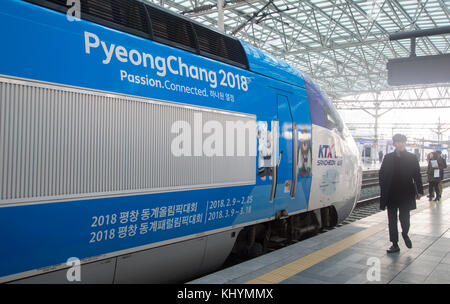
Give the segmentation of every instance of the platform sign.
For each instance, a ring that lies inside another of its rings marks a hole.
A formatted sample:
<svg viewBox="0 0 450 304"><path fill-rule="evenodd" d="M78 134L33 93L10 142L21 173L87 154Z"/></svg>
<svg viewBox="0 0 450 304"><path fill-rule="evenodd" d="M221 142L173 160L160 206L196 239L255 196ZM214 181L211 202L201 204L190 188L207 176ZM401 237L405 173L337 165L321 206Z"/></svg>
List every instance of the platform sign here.
<svg viewBox="0 0 450 304"><path fill-rule="evenodd" d="M450 82L450 54L441 54L443 55L425 56L393 59L388 61L387 65L388 75L388 84L392 86L440 83L446 83Z"/></svg>

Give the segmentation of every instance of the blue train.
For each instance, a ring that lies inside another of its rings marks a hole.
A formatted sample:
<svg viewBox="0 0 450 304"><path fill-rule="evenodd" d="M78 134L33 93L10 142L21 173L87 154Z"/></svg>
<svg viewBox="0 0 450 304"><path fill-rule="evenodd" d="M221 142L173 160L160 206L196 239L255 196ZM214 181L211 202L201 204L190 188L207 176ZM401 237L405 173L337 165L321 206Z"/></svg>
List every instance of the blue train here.
<svg viewBox="0 0 450 304"><path fill-rule="evenodd" d="M256 256L264 252L269 241L299 238L312 231L339 223L349 215L358 199L362 175L358 151L353 139L330 101L310 78L286 63L250 45L156 6L135 0L82 0L77 7L68 7L65 0L8 0L0 2L0 30L2 39L0 75L0 282L34 283L79 281L83 283L178 282L218 269L230 255ZM69 277L72 270L78 270L79 277Z"/></svg>

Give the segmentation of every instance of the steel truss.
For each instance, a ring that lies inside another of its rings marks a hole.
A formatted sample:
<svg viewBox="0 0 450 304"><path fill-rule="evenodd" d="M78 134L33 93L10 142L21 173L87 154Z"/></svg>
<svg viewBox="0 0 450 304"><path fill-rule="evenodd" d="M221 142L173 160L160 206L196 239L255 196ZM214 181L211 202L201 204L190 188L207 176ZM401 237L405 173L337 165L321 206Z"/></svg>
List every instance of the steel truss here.
<svg viewBox="0 0 450 304"><path fill-rule="evenodd" d="M287 61L315 79L334 101L341 106L345 96L356 95L358 106L364 103L358 96L365 92L379 92L388 90L386 64L389 59L410 56L410 40L389 41L389 34L406 31L426 29L447 26L450 22L449 2L445 0L368 0L364 1L350 0L223 0L224 32L232 35ZM146 0L187 16L203 24L218 28L218 13L217 0ZM416 38L416 56L444 54L450 51L450 35L439 35ZM442 99L428 98L422 105L417 97L406 106L416 107L427 106L435 107L449 106L447 87ZM387 101L382 106L394 106L398 98L393 97L390 105ZM415 89L418 97L422 94L420 89Z"/></svg>

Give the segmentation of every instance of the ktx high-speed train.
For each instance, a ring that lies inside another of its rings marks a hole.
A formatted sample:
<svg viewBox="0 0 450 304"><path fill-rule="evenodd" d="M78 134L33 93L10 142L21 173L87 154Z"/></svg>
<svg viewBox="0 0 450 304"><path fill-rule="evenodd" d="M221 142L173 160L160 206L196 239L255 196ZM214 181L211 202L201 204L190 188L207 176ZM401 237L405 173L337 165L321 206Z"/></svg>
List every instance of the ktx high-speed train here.
<svg viewBox="0 0 450 304"><path fill-rule="evenodd" d="M339 223L350 214L358 198L362 175L357 147L330 101L312 80L288 64L252 46L153 5L133 0L81 0L78 6L66 6L66 0L5 0L0 3L1 60L0 73L0 282L43 283L47 282L118 283L141 282L180 282L217 269L231 254L254 256L263 253L269 240L300 238L308 232Z"/></svg>

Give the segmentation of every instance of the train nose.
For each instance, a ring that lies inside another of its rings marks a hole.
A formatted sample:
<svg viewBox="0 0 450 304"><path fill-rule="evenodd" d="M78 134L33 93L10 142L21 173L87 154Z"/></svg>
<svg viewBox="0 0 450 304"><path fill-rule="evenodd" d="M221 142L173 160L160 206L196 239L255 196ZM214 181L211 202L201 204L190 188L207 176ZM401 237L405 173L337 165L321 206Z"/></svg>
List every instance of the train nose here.
<svg viewBox="0 0 450 304"><path fill-rule="evenodd" d="M355 207L360 195L362 180L362 172L363 170L358 148L353 138L346 127L343 131L344 138L343 143L344 149L343 158L344 156L343 166L344 178L343 176L341 187L343 190L339 198L338 202L334 205L336 209L338 217L338 222L341 222L350 215Z"/></svg>

